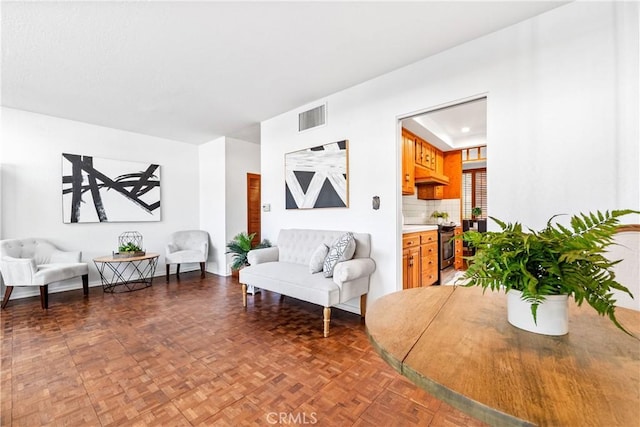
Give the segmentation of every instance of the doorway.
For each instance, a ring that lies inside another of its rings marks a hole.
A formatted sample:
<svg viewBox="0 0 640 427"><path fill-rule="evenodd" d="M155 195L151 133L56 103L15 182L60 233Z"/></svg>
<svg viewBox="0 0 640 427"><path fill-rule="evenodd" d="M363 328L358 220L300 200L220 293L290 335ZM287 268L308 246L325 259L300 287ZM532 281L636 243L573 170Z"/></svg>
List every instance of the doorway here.
<svg viewBox="0 0 640 427"><path fill-rule="evenodd" d="M442 216L449 221L461 225L464 220L487 218L487 96L482 96L431 109L400 119L402 152L403 156L403 184L402 213L406 224L422 224L435 222L434 214ZM409 149L404 148L409 142Z"/></svg>
<svg viewBox="0 0 640 427"><path fill-rule="evenodd" d="M261 241L261 175L251 173L247 173L247 233L249 234L256 233L251 243L254 245Z"/></svg>
<svg viewBox="0 0 640 427"><path fill-rule="evenodd" d="M452 235L460 233L470 228L486 228L487 196L487 96L479 96L429 109L400 118L398 133L401 156L401 178L402 198L400 207L402 219L401 238L398 246L402 249L403 289L411 282L413 287L433 285L434 280L412 282L405 270L405 259L414 257L413 265L418 277L428 276L430 266L438 265L438 280L434 283L445 284L450 283L459 270L464 269L463 241L451 241ZM428 241L428 233L437 235L437 251L421 243L414 248L405 246L407 242L422 242L423 234ZM419 251L412 254L410 250Z"/></svg>

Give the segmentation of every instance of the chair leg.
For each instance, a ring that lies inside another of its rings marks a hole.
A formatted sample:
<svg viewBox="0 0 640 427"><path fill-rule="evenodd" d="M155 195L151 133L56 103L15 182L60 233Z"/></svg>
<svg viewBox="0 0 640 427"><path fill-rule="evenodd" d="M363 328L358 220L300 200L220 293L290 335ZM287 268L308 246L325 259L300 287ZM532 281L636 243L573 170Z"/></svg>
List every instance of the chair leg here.
<svg viewBox="0 0 640 427"><path fill-rule="evenodd" d="M324 337L328 337L329 333L329 328L331 311L330 307L324 307L323 311L324 333Z"/></svg>
<svg viewBox="0 0 640 427"><path fill-rule="evenodd" d="M170 264L166 264L166 280L167 284L169 282L170 268Z"/></svg>
<svg viewBox="0 0 640 427"><path fill-rule="evenodd" d="M243 307L247 308L247 286L246 284L242 284L242 293Z"/></svg>
<svg viewBox="0 0 640 427"><path fill-rule="evenodd" d="M180 272L180 264L177 264L176 272L176 276L178 277Z"/></svg>
<svg viewBox="0 0 640 427"><path fill-rule="evenodd" d="M42 285L44 286L40 286L40 293L41 305L42 309L48 309L48 285Z"/></svg>
<svg viewBox="0 0 640 427"><path fill-rule="evenodd" d="M1 308L4 309L6 306L8 302L13 289L13 286L6 286L4 298L2 302Z"/></svg>
<svg viewBox="0 0 640 427"><path fill-rule="evenodd" d="M83 291L84 295L87 296L88 296L89 291L88 284L88 274L84 274L86 275L82 275Z"/></svg>
<svg viewBox="0 0 640 427"><path fill-rule="evenodd" d="M201 278L202 279L206 278L205 277L205 262L200 262Z"/></svg>

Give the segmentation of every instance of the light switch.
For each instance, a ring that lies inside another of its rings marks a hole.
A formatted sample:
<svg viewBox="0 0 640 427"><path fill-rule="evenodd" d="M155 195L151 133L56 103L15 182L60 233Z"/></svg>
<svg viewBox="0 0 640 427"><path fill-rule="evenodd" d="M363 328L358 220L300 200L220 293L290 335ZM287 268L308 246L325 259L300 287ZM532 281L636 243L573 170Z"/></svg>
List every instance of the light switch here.
<svg viewBox="0 0 640 427"><path fill-rule="evenodd" d="M270 210L270 204L263 204L262 207L262 211L265 212L269 212Z"/></svg>

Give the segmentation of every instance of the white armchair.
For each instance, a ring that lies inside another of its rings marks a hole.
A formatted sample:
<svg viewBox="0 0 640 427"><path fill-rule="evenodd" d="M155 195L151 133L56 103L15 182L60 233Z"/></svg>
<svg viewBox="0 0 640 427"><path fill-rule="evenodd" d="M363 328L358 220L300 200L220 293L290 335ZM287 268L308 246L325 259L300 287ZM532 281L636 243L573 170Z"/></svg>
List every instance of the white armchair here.
<svg viewBox="0 0 640 427"><path fill-rule="evenodd" d="M180 264L185 263L200 263L201 278L205 278L205 263L208 257L209 240L209 236L208 232L200 230L191 230L189 231L179 231L172 234L169 242L166 246L165 254L166 270L166 280L169 281L170 269L170 264L177 264L176 275L178 278L180 270Z"/></svg>
<svg viewBox="0 0 640 427"><path fill-rule="evenodd" d="M14 286L39 286L42 309L48 309L48 285L52 283L70 279L82 276L84 296L88 295L88 264L81 262L81 252L67 252L59 250L48 241L41 239L27 238L29 239L13 239L0 241L0 273L5 284L6 288L1 307L5 308L11 295Z"/></svg>

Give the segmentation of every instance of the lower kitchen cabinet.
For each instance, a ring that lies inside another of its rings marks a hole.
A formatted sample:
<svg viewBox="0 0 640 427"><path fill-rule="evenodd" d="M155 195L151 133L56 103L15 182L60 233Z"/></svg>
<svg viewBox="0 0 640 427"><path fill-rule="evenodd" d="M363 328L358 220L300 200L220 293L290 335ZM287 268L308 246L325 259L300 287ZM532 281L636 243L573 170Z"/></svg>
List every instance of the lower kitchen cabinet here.
<svg viewBox="0 0 640 427"><path fill-rule="evenodd" d="M403 289L428 286L435 284L438 280L438 236L437 231L424 231L426 232L408 233L403 235Z"/></svg>
<svg viewBox="0 0 640 427"><path fill-rule="evenodd" d="M454 266L455 270L460 270L464 269L463 250L463 240L457 237L454 243ZM463 231L462 232L462 227L455 227L454 234L456 237L461 235Z"/></svg>
<svg viewBox="0 0 640 427"><path fill-rule="evenodd" d="M403 249L403 289L408 289L418 287L420 287L420 246L416 246Z"/></svg>

